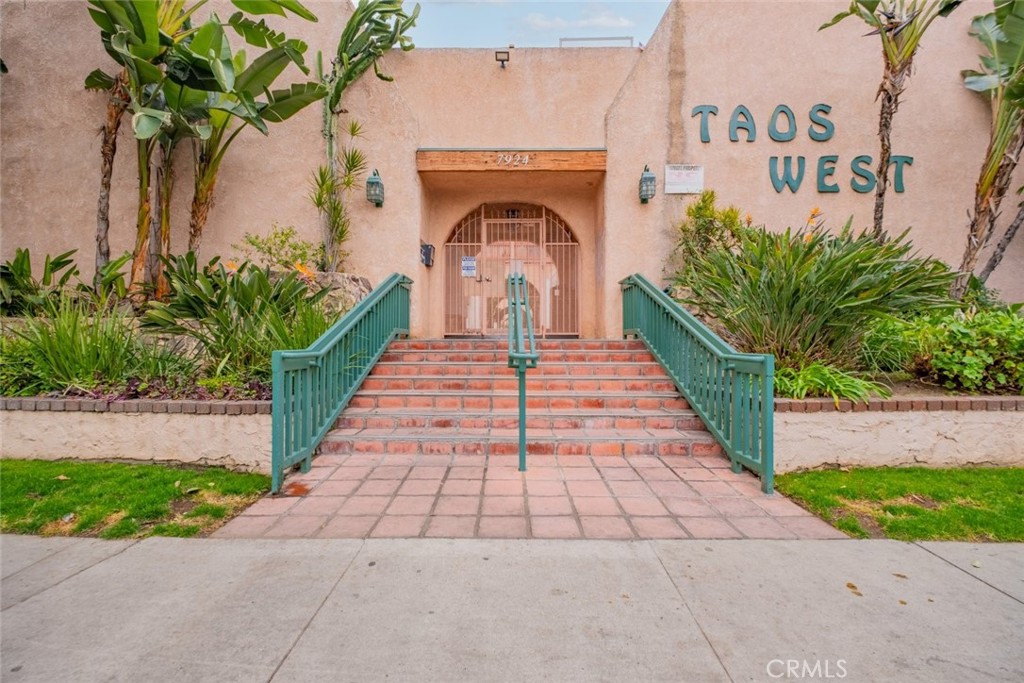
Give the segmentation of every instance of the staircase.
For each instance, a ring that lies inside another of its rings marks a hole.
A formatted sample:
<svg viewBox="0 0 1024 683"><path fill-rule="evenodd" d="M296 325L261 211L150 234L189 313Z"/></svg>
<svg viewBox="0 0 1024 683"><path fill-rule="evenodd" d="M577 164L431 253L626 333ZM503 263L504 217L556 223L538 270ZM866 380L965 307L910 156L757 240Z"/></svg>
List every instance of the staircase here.
<svg viewBox="0 0 1024 683"><path fill-rule="evenodd" d="M517 381L513 369L507 367L507 344L498 340L401 340L393 342L320 445L320 453L347 454L375 454L390 453L454 455L518 455ZM540 365L528 373L527 400L527 455L588 456L710 456L723 452L642 342L618 340L539 340Z"/></svg>

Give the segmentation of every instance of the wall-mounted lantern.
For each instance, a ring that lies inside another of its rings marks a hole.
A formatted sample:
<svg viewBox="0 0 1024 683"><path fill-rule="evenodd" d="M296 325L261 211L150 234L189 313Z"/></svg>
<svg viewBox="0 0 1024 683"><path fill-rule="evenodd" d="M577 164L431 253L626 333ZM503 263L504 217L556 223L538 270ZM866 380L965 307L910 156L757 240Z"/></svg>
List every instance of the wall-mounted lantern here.
<svg viewBox="0 0 1024 683"><path fill-rule="evenodd" d="M367 179L366 184L366 196L368 201L379 208L383 206L384 200L384 187L378 171L375 168L373 172Z"/></svg>
<svg viewBox="0 0 1024 683"><path fill-rule="evenodd" d="M421 241L420 246L420 253L421 263L428 268L432 267L434 262L435 247L431 244L425 243Z"/></svg>
<svg viewBox="0 0 1024 683"><path fill-rule="evenodd" d="M649 200L655 196L656 192L656 175L650 171L646 164L641 175L639 183L639 197L642 204L647 204Z"/></svg>
<svg viewBox="0 0 1024 683"><path fill-rule="evenodd" d="M506 64L510 59L510 51L506 50L495 51L495 59L499 62L502 69L506 68Z"/></svg>

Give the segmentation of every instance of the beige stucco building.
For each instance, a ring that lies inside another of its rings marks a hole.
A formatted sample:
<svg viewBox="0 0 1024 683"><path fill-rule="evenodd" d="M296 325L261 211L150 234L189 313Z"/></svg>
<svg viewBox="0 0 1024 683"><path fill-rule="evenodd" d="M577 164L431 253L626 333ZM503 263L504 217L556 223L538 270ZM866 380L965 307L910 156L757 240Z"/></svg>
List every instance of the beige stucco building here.
<svg viewBox="0 0 1024 683"><path fill-rule="evenodd" d="M873 158L878 154L876 89L881 69L878 41L852 20L820 33L816 30L847 2L748 0L740 2L681 0L670 5L653 38L642 48L511 49L507 66L496 62L494 49L423 49L386 55L381 68L396 79L390 84L368 75L347 92L344 107L367 131L358 143L383 178L387 198L379 209L355 195L347 269L378 282L395 270L413 277L413 328L416 335L487 334L502 328L502 278L510 268L524 267L539 302L538 324L547 334L621 335L618 280L636 271L658 279L672 243L672 229L693 197L666 187L667 164L701 167L704 186L773 230L802 225L814 206L837 228L851 215L857 227L871 223ZM83 2L3 0L0 52L11 71L0 79L0 117L2 172L0 259L25 246L37 257L75 247L85 276L93 259L103 97L82 88L84 77L94 68L111 66ZM897 233L908 227L919 250L957 264L966 241L967 215L988 136L989 114L985 100L961 86L960 70L975 67L979 47L967 33L971 18L992 6L982 0L969 0L949 18L936 20L925 39L895 124L893 152L900 157L886 205L886 229ZM307 239L318 239L318 214L308 198L313 171L325 160L319 107L314 106L263 136L248 130L225 161L201 256L232 256L244 232L267 233L273 225L293 226ZM134 225L135 159L128 126L124 126L114 181L111 237L113 254L130 249ZM307 2L321 20L314 25L292 20L287 29L329 55L351 9L346 2ZM1017 240L989 282L1010 299L1024 299L1024 241ZM185 246L190 185L190 151L180 149L174 250ZM638 182L645 165L657 174L657 195L645 204L638 199ZM421 261L421 244L435 247L432 267ZM225 17L232 9L226 0L209 3ZM694 181L673 172L670 184ZM1015 213L1006 207L1001 226Z"/></svg>

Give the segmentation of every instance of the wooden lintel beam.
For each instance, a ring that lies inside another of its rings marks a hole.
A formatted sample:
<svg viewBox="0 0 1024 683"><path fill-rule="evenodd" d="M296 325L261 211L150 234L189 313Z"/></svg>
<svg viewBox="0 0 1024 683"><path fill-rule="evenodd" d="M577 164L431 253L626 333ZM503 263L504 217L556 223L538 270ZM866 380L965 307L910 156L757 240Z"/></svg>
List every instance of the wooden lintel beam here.
<svg viewBox="0 0 1024 683"><path fill-rule="evenodd" d="M506 150L417 150L417 167L419 172L503 171L511 172L552 171L605 171L607 162L607 150L538 150L508 149Z"/></svg>

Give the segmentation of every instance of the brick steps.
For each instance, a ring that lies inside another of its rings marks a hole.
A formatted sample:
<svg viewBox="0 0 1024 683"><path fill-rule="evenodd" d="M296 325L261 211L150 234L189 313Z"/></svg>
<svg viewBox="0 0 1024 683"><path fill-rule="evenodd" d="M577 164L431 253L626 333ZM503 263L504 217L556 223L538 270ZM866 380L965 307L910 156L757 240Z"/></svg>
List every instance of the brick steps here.
<svg viewBox="0 0 1024 683"><path fill-rule="evenodd" d="M647 456L704 456L720 453L720 448L707 431L666 430L663 436L641 430L538 429L527 433L527 453L536 455ZM320 444L321 453L342 454L406 453L472 455L514 455L518 453L518 429L483 429L437 430L426 428L418 431L413 429L375 430L334 430Z"/></svg>
<svg viewBox="0 0 1024 683"><path fill-rule="evenodd" d="M507 348L498 349L458 350L413 350L401 353L392 347L382 355L381 363L403 362L408 363L433 363L450 364L481 363L507 365ZM614 350L592 351L565 349L561 350L538 350L540 364L561 363L655 363L653 356L647 350Z"/></svg>
<svg viewBox="0 0 1024 683"><path fill-rule="evenodd" d="M390 346L319 447L323 454L431 454L444 455L505 456L518 454L518 382L513 370L507 367L507 345L504 340L484 339L476 340L398 340ZM539 366L527 374L527 453L537 455L694 457L719 454L721 449L642 342L623 340L546 340L538 342Z"/></svg>
<svg viewBox="0 0 1024 683"><path fill-rule="evenodd" d="M495 366L497 360L489 362L469 362L453 361L447 364L434 361L411 362L383 361L377 363L371 373L371 377L411 376L420 375L440 377L465 376L488 376L515 377L515 370L505 365ZM537 368L531 371L530 375L585 377L642 377L646 376L665 377L664 369L655 362L599 362L571 363L563 361L545 361L541 360Z"/></svg>
<svg viewBox="0 0 1024 683"><path fill-rule="evenodd" d="M336 428L340 430L423 428L442 430L457 430L461 428L482 429L518 429L518 412L514 410L500 410L487 412L421 411L409 409L349 409L336 422ZM527 429L590 429L685 430L698 431L704 429L703 423L693 411L587 410L570 411L550 410L543 413L529 412L527 419Z"/></svg>
<svg viewBox="0 0 1024 683"><path fill-rule="evenodd" d="M417 393L443 391L448 392L497 392L518 390L518 379L514 376L505 377L412 375L404 377L371 376L364 381L361 389L366 392L412 391ZM645 393L674 392L674 383L666 378L643 377L557 376L527 374L527 392L631 392Z"/></svg>
<svg viewBox="0 0 1024 683"><path fill-rule="evenodd" d="M431 408L451 410L510 410L518 407L518 394L514 391L434 391L430 392L414 391L365 392L361 390L353 398L349 405L353 408ZM599 408L637 410L688 410L689 404L675 392L641 393L617 392L603 392L591 395L568 391L556 392L544 392L527 393L527 408L533 410L582 410Z"/></svg>

